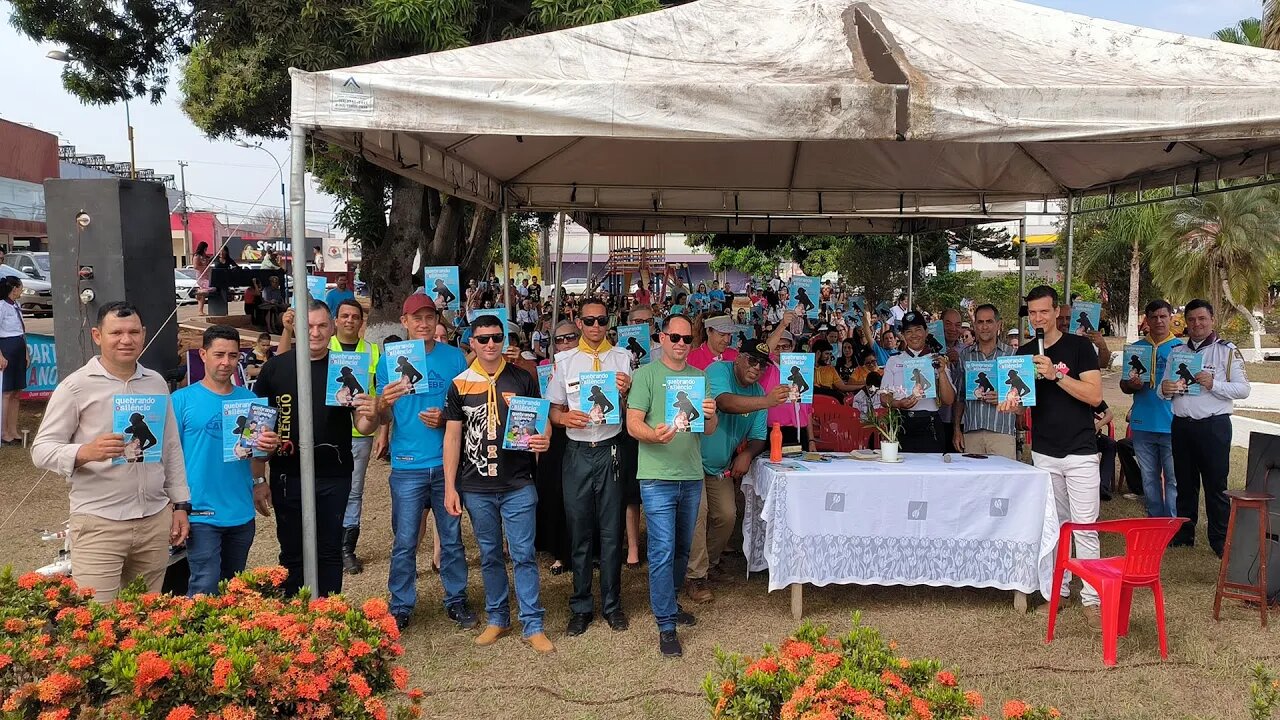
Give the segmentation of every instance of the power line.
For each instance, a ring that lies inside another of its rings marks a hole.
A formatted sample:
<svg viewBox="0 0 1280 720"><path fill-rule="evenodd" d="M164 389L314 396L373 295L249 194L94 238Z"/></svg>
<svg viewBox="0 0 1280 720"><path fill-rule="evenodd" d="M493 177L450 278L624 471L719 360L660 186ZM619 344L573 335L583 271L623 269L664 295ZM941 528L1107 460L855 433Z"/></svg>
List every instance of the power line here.
<svg viewBox="0 0 1280 720"><path fill-rule="evenodd" d="M253 203L248 203L233 199L205 195L194 193L188 193L190 197L197 198L213 202L222 202L243 205L253 205ZM337 215L336 212L321 210L307 210L307 214L317 214L332 217Z"/></svg>

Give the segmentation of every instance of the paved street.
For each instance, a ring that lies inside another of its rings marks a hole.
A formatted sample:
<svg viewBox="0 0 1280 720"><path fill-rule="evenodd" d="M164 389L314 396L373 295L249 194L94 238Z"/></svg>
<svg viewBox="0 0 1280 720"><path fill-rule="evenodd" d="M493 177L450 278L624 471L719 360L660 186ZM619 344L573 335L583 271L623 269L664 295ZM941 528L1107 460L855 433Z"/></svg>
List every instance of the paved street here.
<svg viewBox="0 0 1280 720"><path fill-rule="evenodd" d="M54 334L54 320L50 317L44 318L25 318L27 332L50 335ZM177 310L177 322L183 322L194 318L198 319L196 303L179 306ZM229 303L228 312L233 315L243 315L243 304L239 302Z"/></svg>

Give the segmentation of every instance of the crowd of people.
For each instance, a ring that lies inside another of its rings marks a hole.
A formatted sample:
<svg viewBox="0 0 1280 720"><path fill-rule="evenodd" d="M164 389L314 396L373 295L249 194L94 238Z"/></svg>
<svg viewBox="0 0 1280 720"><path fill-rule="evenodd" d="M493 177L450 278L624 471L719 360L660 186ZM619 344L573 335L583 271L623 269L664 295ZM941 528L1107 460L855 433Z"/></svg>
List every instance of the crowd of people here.
<svg viewBox="0 0 1280 720"><path fill-rule="evenodd" d="M192 593L210 593L245 565L254 537L254 514L275 514L280 563L289 570L288 591L302 587L302 524L297 417L309 412L314 428L319 595L340 592L345 575L364 571L358 551L366 473L371 459L388 458L393 537L387 583L391 611L400 627L408 627L418 606L418 549L430 527L447 619L468 630L482 620L471 601L460 519L467 512L479 551L485 626L474 642L491 646L519 625L525 641L538 653L555 650L545 628L538 552L551 556L550 573L573 573L566 637L582 635L599 615L614 632L630 627L622 599L624 569L647 565L649 598L662 655L681 656L678 628L697 623L684 603L711 603L739 525L739 485L776 425L789 445L819 450L812 405L792 403L790 384L779 376L779 353L797 351L815 354L814 390L869 415L890 408L902 415L901 447L905 452L962 452L1018 458L1019 433L1024 433L1035 465L1050 472L1061 521L1096 521L1100 496L1100 436L1111 417L1102 398L1102 369L1112 355L1101 335L1068 333L1069 307L1050 286L1035 287L1024 299L1032 336L988 302L926 314L902 296L873 308L836 283L823 283L817 319L789 306L787 286L776 278L735 291L727 283L641 282L629 293L547 297L535 278L505 286L494 277L468 281L456 312L448 309L454 293L422 289L402 302L398 339L421 344L426 360L411 383L367 340L366 307L346 294L307 305L306 345L294 348L292 310L277 349L266 334L245 352L236 329L214 324L203 335L204 379L172 394L160 463L121 463L125 437L111 430L111 397L131 393L168 394L162 378L137 363L146 335L136 309L122 302L103 306L91 334L101 353L56 388L32 448L35 464L70 478L74 576L106 601L136 575L158 590L170 544L187 544ZM1186 305L1187 338L1168 336L1169 304L1159 300L1146 307L1147 340L1162 365L1175 345L1203 355L1198 394L1187 393L1187 379L1121 377L1121 390L1134 395L1133 438L1149 515L1191 517L1179 542L1192 544L1199 488L1204 488L1210 547L1222 554L1231 403L1249 393L1242 360L1234 346L1215 335L1213 306L1195 299ZM223 402L260 397L279 411L279 426L259 439L263 457L224 463L220 438ZM995 392L966 393L965 364L1015 354L1033 356L1038 402L1031 410ZM368 352L375 379L346 408L325 404L329 352ZM527 451L504 449L510 400L515 397L545 397L550 403L549 430L530 435ZM613 372L621 419L605 423L583 411L581 375L590 372ZM705 398L684 410L703 430L669 420L667 386L691 377L705 384ZM905 360L931 356L936 398L906 390ZM296 351L311 359L312 407L297 407ZM619 327L645 325L652 344L645 357L618 344ZM1076 556L1098 557L1096 533L1079 532ZM1080 598L1091 623L1098 624L1097 593L1086 584ZM242 365L254 380L252 392L231 382ZM511 295L512 315L470 312L504 306ZM514 574L515 619L512 612L507 563ZM928 332L934 317L942 321L942 338Z"/></svg>

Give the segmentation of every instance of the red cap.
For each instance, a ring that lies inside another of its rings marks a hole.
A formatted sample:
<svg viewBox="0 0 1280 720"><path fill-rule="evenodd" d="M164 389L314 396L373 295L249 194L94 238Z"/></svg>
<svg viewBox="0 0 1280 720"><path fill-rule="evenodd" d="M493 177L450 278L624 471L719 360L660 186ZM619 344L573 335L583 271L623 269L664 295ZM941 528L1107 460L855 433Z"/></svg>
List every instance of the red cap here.
<svg viewBox="0 0 1280 720"><path fill-rule="evenodd" d="M425 308L429 308L435 313L437 309L433 300L425 294L419 293L415 293L408 296L403 304L402 315L411 315Z"/></svg>

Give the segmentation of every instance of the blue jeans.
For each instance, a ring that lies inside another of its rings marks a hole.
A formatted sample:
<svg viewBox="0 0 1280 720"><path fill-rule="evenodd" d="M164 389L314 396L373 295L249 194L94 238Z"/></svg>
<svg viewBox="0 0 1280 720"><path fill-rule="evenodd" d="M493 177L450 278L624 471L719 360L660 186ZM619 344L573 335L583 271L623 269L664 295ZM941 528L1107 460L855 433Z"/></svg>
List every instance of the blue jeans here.
<svg viewBox="0 0 1280 720"><path fill-rule="evenodd" d="M255 519L241 525L222 527L202 522L192 522L186 546L190 575L187 596L199 594L213 595L218 593L219 583L232 577L245 569L249 552L255 536Z"/></svg>
<svg viewBox="0 0 1280 720"><path fill-rule="evenodd" d="M503 550L504 532L513 568L519 613L524 638L543 632L544 609L540 600L540 581L534 545L536 522L537 491L533 484L516 490L495 493L463 492L462 499L470 517L480 553L488 625L503 628L510 627L509 585Z"/></svg>
<svg viewBox="0 0 1280 720"><path fill-rule="evenodd" d="M1145 505L1149 517L1177 517L1176 494L1177 490L1170 433L1160 433L1135 430L1133 434L1133 445L1137 462L1141 471Z"/></svg>
<svg viewBox="0 0 1280 720"><path fill-rule="evenodd" d="M416 603L417 553L422 517L425 510L430 509L435 521L441 544L441 579L444 591L444 604L446 608L466 601L467 567L461 536L460 519L449 514L444 507L444 476L442 467L428 469L406 470L392 470L389 480L392 500L392 526L394 538L389 570L388 589L391 595L390 609L394 615L411 613Z"/></svg>
<svg viewBox="0 0 1280 720"><path fill-rule="evenodd" d="M353 463L352 484L343 519L343 528L355 528L360 526L365 477L370 460L373 437L352 437Z"/></svg>
<svg viewBox="0 0 1280 720"><path fill-rule="evenodd" d="M639 485L648 533L649 586L652 611L660 631L675 630L678 610L677 594L686 576L695 527L699 512L703 485L703 481L670 481L641 479Z"/></svg>

